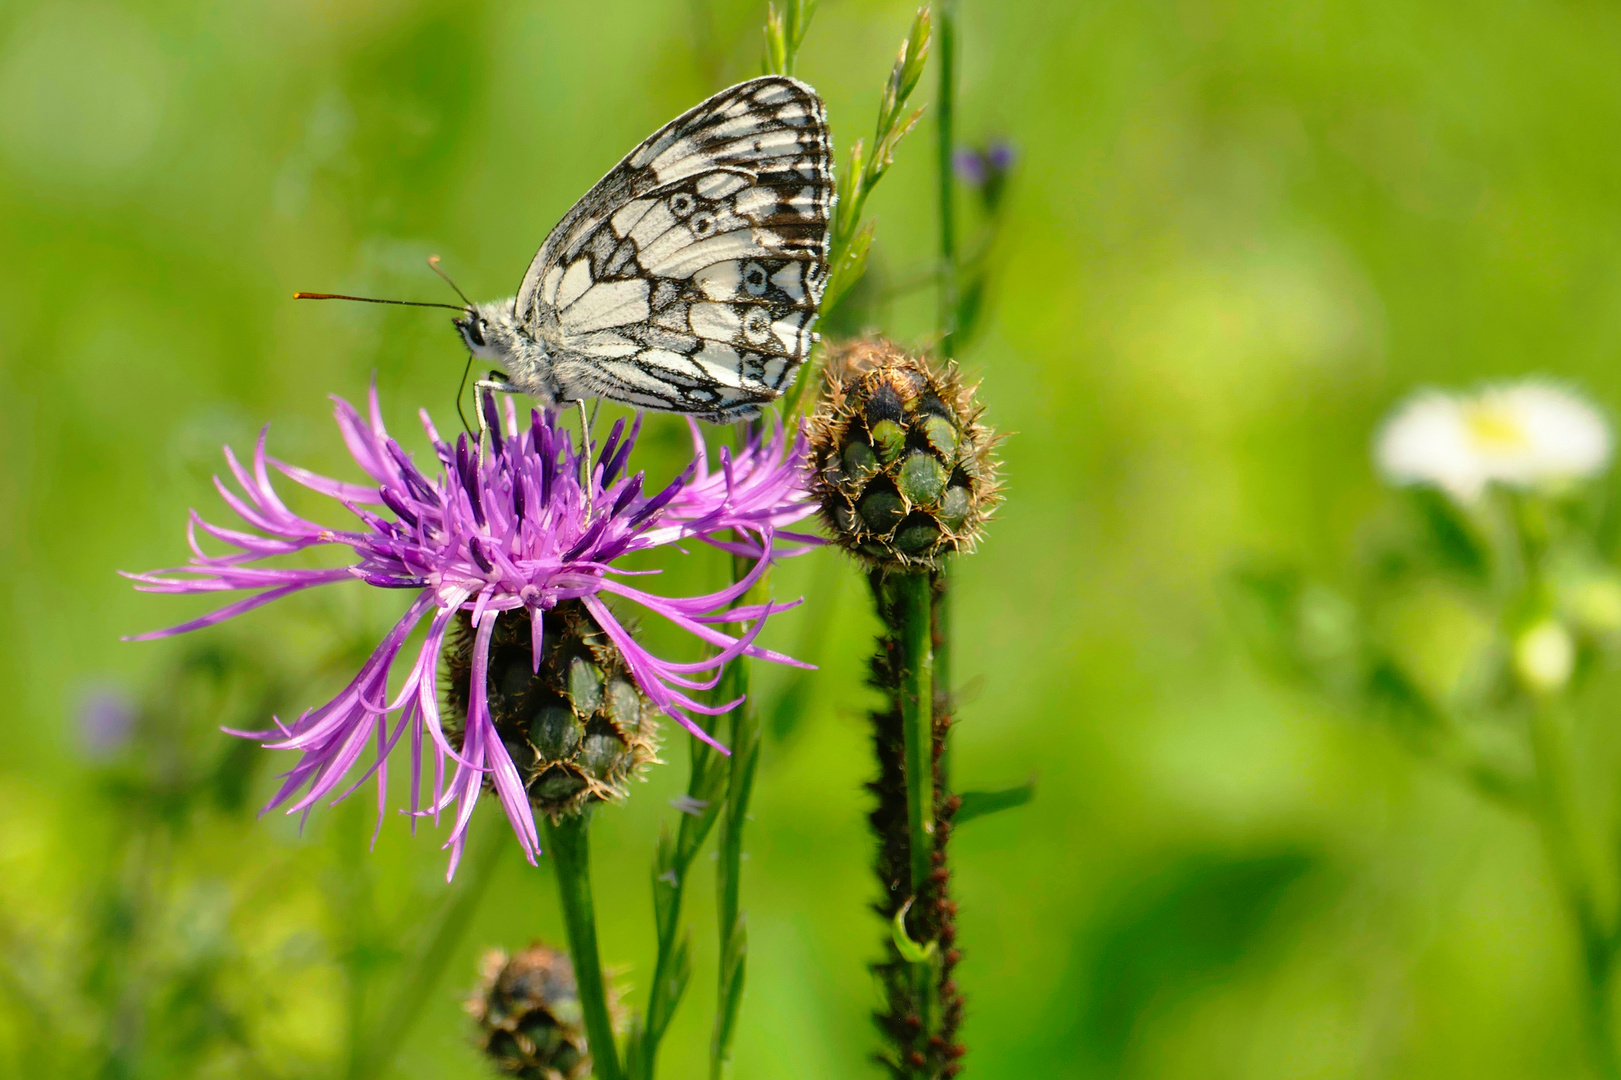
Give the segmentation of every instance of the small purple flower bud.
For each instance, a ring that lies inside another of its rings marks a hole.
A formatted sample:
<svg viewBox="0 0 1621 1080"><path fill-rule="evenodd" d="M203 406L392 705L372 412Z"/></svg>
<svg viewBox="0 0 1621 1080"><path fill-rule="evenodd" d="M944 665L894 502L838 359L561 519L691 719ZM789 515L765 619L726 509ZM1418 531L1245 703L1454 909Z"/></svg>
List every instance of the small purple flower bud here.
<svg viewBox="0 0 1621 1080"><path fill-rule="evenodd" d="M985 161L991 170L998 173L1005 173L1012 167L1016 159L1016 150L1010 142L1004 139L998 139L991 142L985 153Z"/></svg>
<svg viewBox="0 0 1621 1080"><path fill-rule="evenodd" d="M975 187L983 185L987 177L987 160L978 151L971 148L958 148L952 154L953 171L961 181Z"/></svg>
<svg viewBox="0 0 1621 1080"><path fill-rule="evenodd" d="M130 695L120 687L105 685L92 688L82 695L77 707L78 729L84 748L90 757L103 760L114 756L129 743L134 733L138 712L136 704Z"/></svg>

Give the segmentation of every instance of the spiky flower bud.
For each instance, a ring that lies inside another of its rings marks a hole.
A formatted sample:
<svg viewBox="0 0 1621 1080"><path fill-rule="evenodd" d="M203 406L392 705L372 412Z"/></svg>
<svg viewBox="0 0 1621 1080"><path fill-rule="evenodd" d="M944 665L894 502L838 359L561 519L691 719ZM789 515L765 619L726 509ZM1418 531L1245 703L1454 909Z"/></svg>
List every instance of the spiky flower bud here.
<svg viewBox="0 0 1621 1080"><path fill-rule="evenodd" d="M478 1046L501 1073L526 1080L586 1080L592 1070L572 963L566 954L538 942L511 958L502 950L486 951L480 965L481 982L465 1005L479 1026Z"/></svg>
<svg viewBox="0 0 1621 1080"><path fill-rule="evenodd" d="M825 388L811 421L814 476L811 486L837 543L876 565L932 567L947 553L972 549L997 498L996 462L990 451L996 438L979 420L981 411L953 364L936 365L881 338L859 340L834 350L827 363Z"/></svg>
<svg viewBox="0 0 1621 1080"><path fill-rule="evenodd" d="M531 616L523 609L499 614L490 643L487 695L493 725L523 782L533 808L554 820L578 812L591 801L622 799L632 778L638 778L656 758L657 711L637 686L622 655L579 600L565 600L544 615L544 642L538 672L533 664ZM468 614L459 616L453 647L447 652L447 735L459 751L465 731L475 636Z"/></svg>

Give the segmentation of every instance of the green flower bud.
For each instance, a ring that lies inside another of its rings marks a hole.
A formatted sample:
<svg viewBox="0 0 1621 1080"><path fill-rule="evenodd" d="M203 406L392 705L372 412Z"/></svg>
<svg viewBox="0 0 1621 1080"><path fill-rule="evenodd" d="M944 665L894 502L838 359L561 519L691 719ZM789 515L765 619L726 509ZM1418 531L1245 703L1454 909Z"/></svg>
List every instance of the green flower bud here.
<svg viewBox="0 0 1621 1080"><path fill-rule="evenodd" d="M567 955L537 942L513 958L500 950L487 951L481 962L481 981L465 1006L478 1025L477 1045L501 1074L526 1080L586 1080L592 1070L573 967Z"/></svg>
<svg viewBox="0 0 1621 1080"><path fill-rule="evenodd" d="M834 350L828 361L824 391L812 420L813 489L837 543L871 563L890 566L935 566L946 553L972 549L998 497L993 433L980 423L972 388L964 387L953 364L939 367L882 339L867 339Z"/></svg>
<svg viewBox="0 0 1621 1080"><path fill-rule="evenodd" d="M503 612L497 618L490 645L487 691L492 721L526 787L533 808L555 820L580 810L591 801L623 799L631 779L640 778L655 757L658 728L654 709L636 685L621 654L579 601L566 601L545 614L544 651L538 673L533 666L531 618L526 610ZM474 637L469 615L462 612L447 660L446 733L459 751L466 726Z"/></svg>

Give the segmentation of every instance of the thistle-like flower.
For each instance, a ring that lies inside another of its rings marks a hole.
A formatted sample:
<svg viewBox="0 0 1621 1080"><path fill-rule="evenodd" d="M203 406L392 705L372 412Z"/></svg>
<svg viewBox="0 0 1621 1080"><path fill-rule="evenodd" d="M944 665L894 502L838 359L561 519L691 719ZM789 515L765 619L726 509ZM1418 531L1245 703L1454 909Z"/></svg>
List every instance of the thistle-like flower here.
<svg viewBox="0 0 1621 1080"><path fill-rule="evenodd" d="M268 732L232 732L302 754L267 807L300 812L335 790L374 742L374 763L338 799L375 774L382 816L389 752L410 732L412 816L457 809L448 845L453 874L480 789L492 786L531 862L540 849L526 784L545 777L521 774L492 716L491 701L509 688L490 684L492 648L510 646L514 619L527 622L530 676L542 672L551 633L589 625L583 639L615 652L613 674L627 676L652 705L715 746L691 714L717 715L736 704L702 704L690 692L715 686L721 666L740 654L795 665L799 662L753 643L767 616L791 604L730 607L799 536L782 530L814 510L801 488L804 436L789 441L781 428L751 440L735 457L723 449L719 469L711 471L695 424L697 451L687 472L654 495L643 492L643 475L625 472L640 421L627 434L622 420L600 446L587 500L579 455L553 415L536 411L522 428L509 401L503 432L491 405L489 447L442 440L424 411L420 416L438 461L428 476L386 431L373 387L368 424L349 403L336 398L335 416L349 452L372 483L343 483L267 457L262 431L249 470L226 448L226 461L243 494L215 480L223 499L258 534L211 525L193 513L188 531L194 558L182 569L130 575L144 591L197 594L249 589L254 595L178 626L140 636L153 639L209 626L303 589L353 579L414 594L405 613L348 686L330 702ZM696 538L757 560L752 572L731 587L700 597L663 597L629 585L612 564L623 555ZM687 664L662 659L641 648L605 601L610 595L663 617L713 648L713 656ZM440 717L437 681L438 658L457 617L465 617L471 641L461 737L453 741ZM310 490L337 500L360 519L357 528L339 531L292 513L271 485L271 467ZM335 545L353 551L352 564L327 570L253 565L260 560ZM389 698L389 674L413 630L426 620L426 634L397 693ZM422 808L423 739L434 749L433 794ZM224 556L203 553L198 531L234 549ZM716 628L740 621L750 625L740 637ZM514 674L503 651L502 679Z"/></svg>
<svg viewBox="0 0 1621 1080"><path fill-rule="evenodd" d="M949 552L972 549L998 497L993 433L979 422L981 410L951 364L940 368L882 338L857 341L834 351L827 362L825 390L812 418L812 491L838 544L876 565L929 567Z"/></svg>
<svg viewBox="0 0 1621 1080"><path fill-rule="evenodd" d="M1493 482L1519 488L1540 488L1596 475L1609 463L1614 441L1609 425L1591 404L1572 391L1542 380L1489 385L1469 395L1423 390L1399 406L1381 428L1375 443L1375 460L1387 480L1398 485L1434 485L1461 503L1475 502Z"/></svg>
<svg viewBox="0 0 1621 1080"><path fill-rule="evenodd" d="M486 951L480 963L480 983L464 1006L478 1025L478 1046L500 1073L526 1080L584 1080L591 1075L592 1067L573 967L568 955L537 942L511 958L502 950Z"/></svg>

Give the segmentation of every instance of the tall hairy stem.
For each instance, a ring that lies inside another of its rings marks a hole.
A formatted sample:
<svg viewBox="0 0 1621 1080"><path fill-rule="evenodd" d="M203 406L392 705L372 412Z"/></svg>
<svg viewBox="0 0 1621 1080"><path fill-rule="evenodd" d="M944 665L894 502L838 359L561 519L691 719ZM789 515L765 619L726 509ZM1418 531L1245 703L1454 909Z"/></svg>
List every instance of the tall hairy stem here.
<svg viewBox="0 0 1621 1080"><path fill-rule="evenodd" d="M877 799L869 820L879 844L875 866L882 890L876 909L890 927L884 959L873 965L886 999L875 1019L886 1044L877 1057L895 1077L916 1080L955 1076L960 1069L961 1046L955 1040L963 1008L952 975L959 956L955 946L955 904L950 900L947 849L958 799L947 792L940 777L949 718L946 699L931 675L933 583L929 574L897 574L874 570L868 579L884 629L872 662L871 684L884 695L883 707L871 714L879 776L868 786Z"/></svg>

